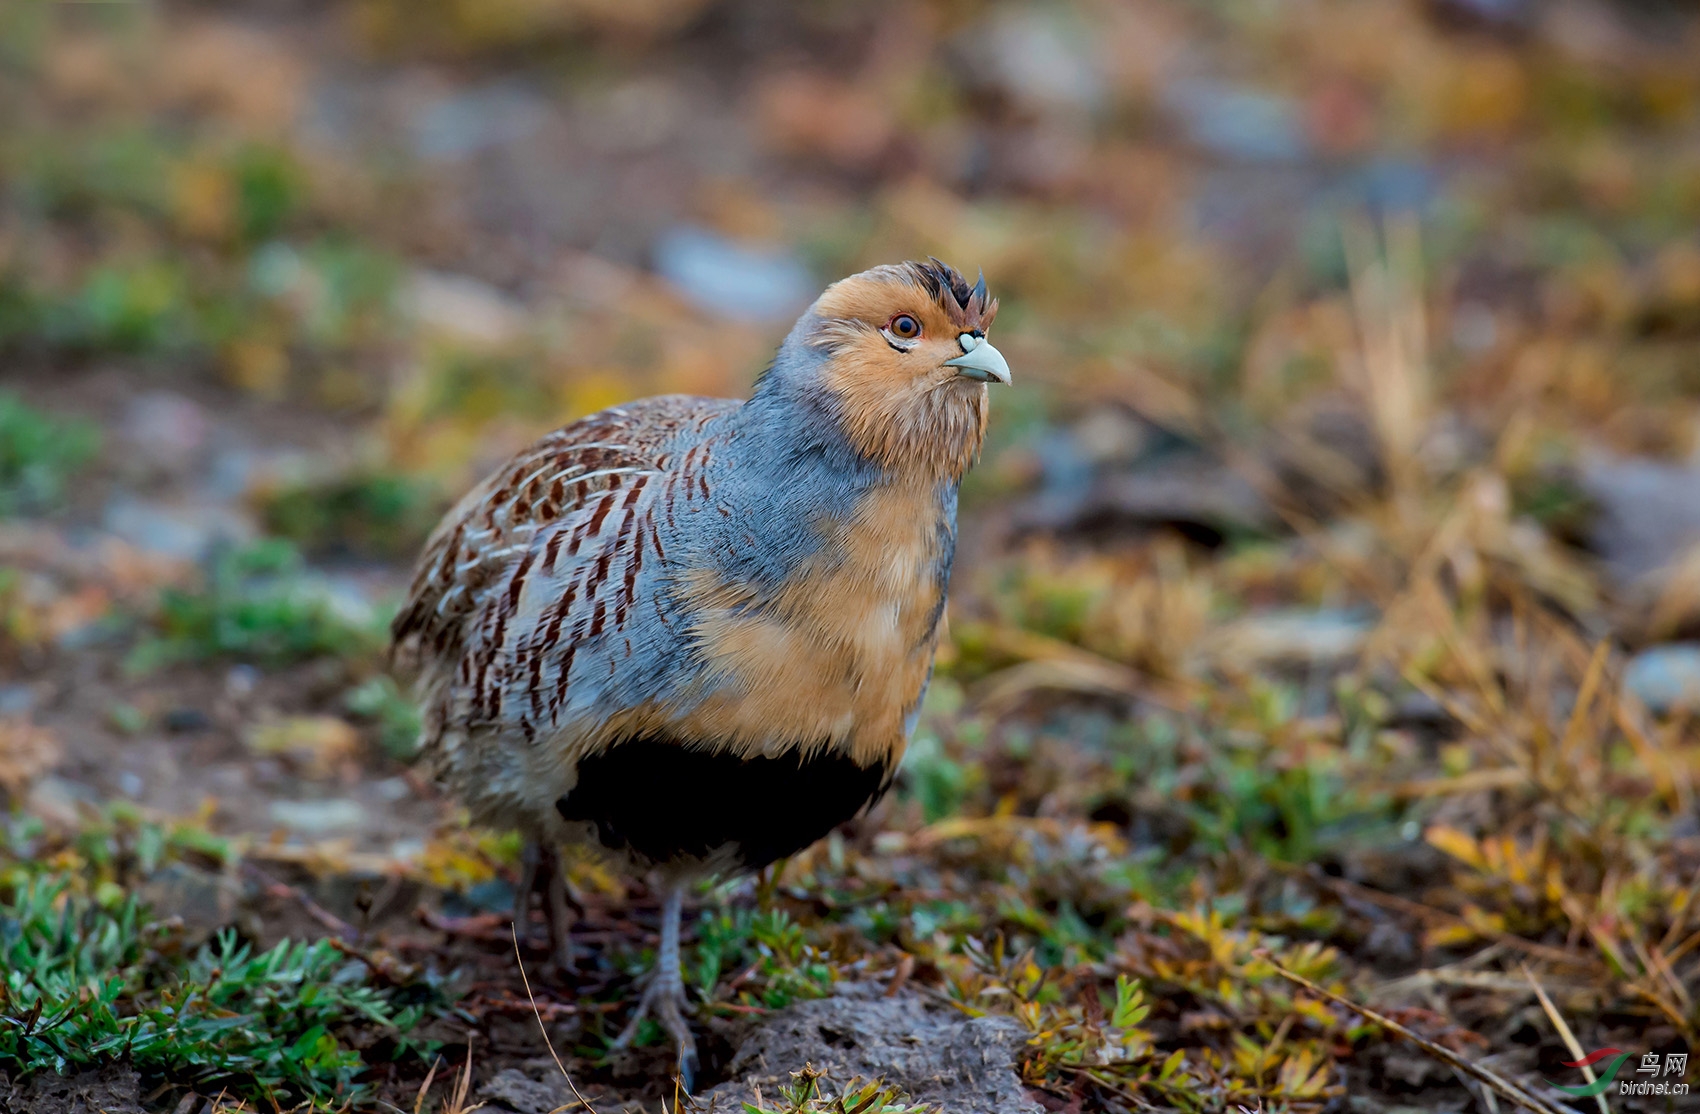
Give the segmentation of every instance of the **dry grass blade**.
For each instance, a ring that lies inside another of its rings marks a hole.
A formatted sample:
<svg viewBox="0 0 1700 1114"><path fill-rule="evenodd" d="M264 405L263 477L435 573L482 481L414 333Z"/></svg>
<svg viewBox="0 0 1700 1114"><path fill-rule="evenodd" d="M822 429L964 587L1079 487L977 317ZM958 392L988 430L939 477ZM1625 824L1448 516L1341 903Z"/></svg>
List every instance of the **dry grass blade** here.
<svg viewBox="0 0 1700 1114"><path fill-rule="evenodd" d="M413 1108L413 1114L423 1114L423 1108L425 1100L433 1082L437 1070L441 1063L441 1058L437 1057L432 1063L430 1068L421 1084L416 1096Z"/></svg>
<svg viewBox="0 0 1700 1114"><path fill-rule="evenodd" d="M554 1048L537 1005L525 970L517 936L517 927L512 932L513 945L518 967L527 996L537 1020L542 1037L551 1057L580 1105L592 1114L598 1114L578 1089ZM569 1108L557 1108L563 1110Z"/></svg>
<svg viewBox="0 0 1700 1114"><path fill-rule="evenodd" d="M1525 964L1520 964L1521 972L1538 999L1544 1011L1575 1060L1581 1063L1581 1069L1587 1084L1592 1085L1596 1080L1595 1073L1586 1061L1586 1053L1540 983ZM1595 1095L1596 1102L1602 1114L1609 1114L1609 1108L1604 1095Z"/></svg>
<svg viewBox="0 0 1700 1114"><path fill-rule="evenodd" d="M1281 977L1328 1001L1341 1006L1415 1044L1429 1055L1491 1088L1504 1098L1538 1114L1571 1114L1568 1110L1536 1095L1520 1085L1486 1068L1471 1062L1380 1013L1329 991L1308 979L1285 968L1266 952L1261 955Z"/></svg>
<svg viewBox="0 0 1700 1114"><path fill-rule="evenodd" d="M1582 736L1609 656L1610 645L1608 640L1601 640L1594 649L1581 686L1558 749L1558 756L1565 769L1575 768L1570 754Z"/></svg>

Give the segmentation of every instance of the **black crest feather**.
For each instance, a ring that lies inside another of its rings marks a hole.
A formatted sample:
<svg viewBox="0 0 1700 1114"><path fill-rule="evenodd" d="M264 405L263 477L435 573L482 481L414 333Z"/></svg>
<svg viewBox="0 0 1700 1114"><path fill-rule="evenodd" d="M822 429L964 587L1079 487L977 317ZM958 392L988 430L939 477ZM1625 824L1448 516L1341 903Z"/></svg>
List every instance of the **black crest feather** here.
<svg viewBox="0 0 1700 1114"><path fill-rule="evenodd" d="M995 312L996 302L988 293L983 270L978 274L976 283L971 286L961 272L935 257L929 257L926 262L912 261L904 265L936 301L949 310L966 325L978 327L983 318L987 322Z"/></svg>

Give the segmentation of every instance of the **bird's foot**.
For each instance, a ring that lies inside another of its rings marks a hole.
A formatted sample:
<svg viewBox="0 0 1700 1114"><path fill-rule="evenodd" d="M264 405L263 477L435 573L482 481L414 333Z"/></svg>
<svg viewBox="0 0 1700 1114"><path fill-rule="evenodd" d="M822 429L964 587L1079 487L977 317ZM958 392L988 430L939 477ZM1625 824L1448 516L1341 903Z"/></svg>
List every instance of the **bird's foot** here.
<svg viewBox="0 0 1700 1114"><path fill-rule="evenodd" d="M538 881L541 874L543 894L542 906L548 929L555 978L567 979L576 973L577 959L570 934L572 898L567 888L562 863L552 848L533 842L523 849L520 883L516 891L515 920L516 929L522 938L528 933L532 903L537 897Z"/></svg>
<svg viewBox="0 0 1700 1114"><path fill-rule="evenodd" d="M688 1008L682 983L677 977L667 978L658 972L649 981L628 1024L612 1046L617 1049L627 1048L635 1038L644 1019L651 1016L673 1039L677 1050L677 1069L681 1087L686 1094L692 1093L698 1062L695 1040L684 1014Z"/></svg>

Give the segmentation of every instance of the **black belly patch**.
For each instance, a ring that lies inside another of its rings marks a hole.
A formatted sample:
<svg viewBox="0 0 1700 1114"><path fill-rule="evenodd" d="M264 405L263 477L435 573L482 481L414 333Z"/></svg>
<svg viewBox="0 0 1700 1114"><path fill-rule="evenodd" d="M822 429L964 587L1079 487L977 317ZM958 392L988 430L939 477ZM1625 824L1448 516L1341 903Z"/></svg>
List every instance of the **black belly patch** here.
<svg viewBox="0 0 1700 1114"><path fill-rule="evenodd" d="M594 822L603 846L631 851L655 863L691 858L706 858L728 844L737 844L741 866L754 870L809 846L883 794L889 769L884 763L862 768L840 752L821 752L805 761L796 754L775 758L747 758L695 749L670 741L639 739L618 743L579 762L576 788L555 803L564 820Z"/></svg>

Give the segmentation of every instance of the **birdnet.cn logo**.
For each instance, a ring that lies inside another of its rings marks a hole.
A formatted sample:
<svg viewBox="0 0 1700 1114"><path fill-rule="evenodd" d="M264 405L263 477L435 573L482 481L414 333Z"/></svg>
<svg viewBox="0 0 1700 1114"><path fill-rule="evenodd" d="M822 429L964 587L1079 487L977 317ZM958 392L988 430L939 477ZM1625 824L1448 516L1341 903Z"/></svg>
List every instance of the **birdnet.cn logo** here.
<svg viewBox="0 0 1700 1114"><path fill-rule="evenodd" d="M1632 1078L1617 1080L1616 1076L1634 1054L1609 1046L1593 1052L1580 1060L1561 1062L1565 1068L1580 1069L1609 1060L1592 1082L1582 1086L1567 1086L1547 1079L1549 1085L1573 1097L1592 1097L1610 1093L1626 1096L1689 1095L1689 1085L1686 1080L1688 1053L1668 1052L1662 1055L1656 1052L1647 1052L1642 1055Z"/></svg>

